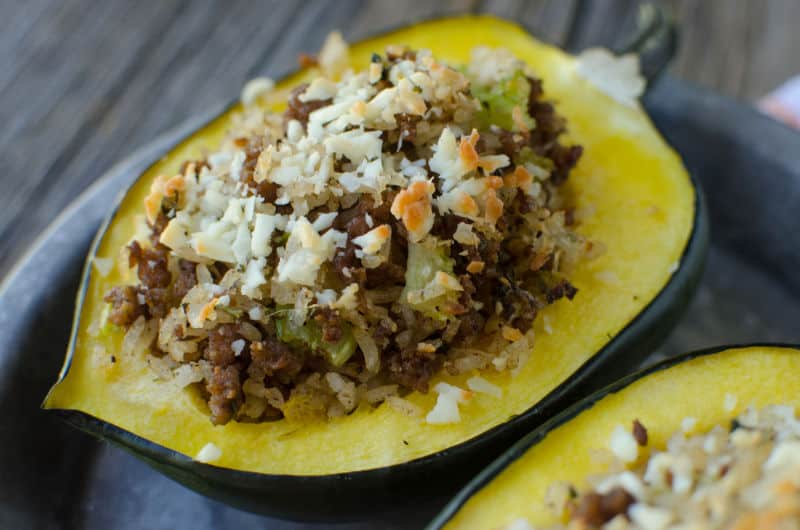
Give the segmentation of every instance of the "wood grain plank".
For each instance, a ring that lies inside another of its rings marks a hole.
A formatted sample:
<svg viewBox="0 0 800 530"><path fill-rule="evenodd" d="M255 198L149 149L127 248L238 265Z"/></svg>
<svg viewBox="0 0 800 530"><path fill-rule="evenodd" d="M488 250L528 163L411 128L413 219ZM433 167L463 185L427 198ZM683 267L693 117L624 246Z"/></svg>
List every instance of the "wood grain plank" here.
<svg viewBox="0 0 800 530"><path fill-rule="evenodd" d="M517 22L544 41L558 45L563 45L574 17L577 4L577 0L539 0L535 1L515 0L490 0L481 4L480 10L489 13Z"/></svg>
<svg viewBox="0 0 800 530"><path fill-rule="evenodd" d="M4 16L0 17L0 64L5 66L0 71L0 91L7 86L9 82L17 76L19 70L25 67L30 61L31 54L35 47L31 45L31 40L41 37L39 33L34 31L44 16L54 16L51 3L47 0L32 0L22 3L11 0L1 0L0 5L0 11Z"/></svg>
<svg viewBox="0 0 800 530"><path fill-rule="evenodd" d="M344 29L366 2L362 0L355 0L327 1L316 0L306 3L294 21L292 26L269 53L264 54L254 66L249 75L264 73L274 77L281 76L297 68L297 59L300 52L315 53L319 50L327 35L333 30ZM344 34L345 38L352 39L352 35L345 29Z"/></svg>
<svg viewBox="0 0 800 530"><path fill-rule="evenodd" d="M52 216L116 160L183 118L236 93L256 52L269 31L276 32L285 21L277 15L295 10L290 3L282 3L285 7L262 4L265 16L252 18L244 1L231 6L214 3L219 11L184 9L185 3L173 2L172 13L160 8L125 11L125 4L112 6L104 19L105 29L94 34L87 28L84 37L96 51L92 54L84 52L90 64L70 63L76 71L64 76L75 87L66 93L77 96L57 103L51 111L23 124L23 129L11 142L19 144L19 158L0 160L6 174L21 174L33 166L30 176L9 194L0 199L0 226L6 229L0 235L0 268L15 249L25 245L31 235L41 230ZM27 140L33 140L46 155L35 165L24 154ZM108 14L123 18L130 25L120 28L109 20ZM23 211L27 212L25 225L9 222ZM243 42L249 42L253 51L249 56L241 51ZM46 193L55 179L59 182L58 193ZM257 35L247 29L244 18L254 30L260 28L263 34ZM274 25L267 24L266 13L271 13ZM238 72L231 72L230 64L240 65ZM44 149L47 143L55 143L57 149ZM142 34L146 27L153 35Z"/></svg>
<svg viewBox="0 0 800 530"><path fill-rule="evenodd" d="M98 113L91 111L108 103L104 99L117 80L126 76L127 68L150 41L136 38L137 24L127 32L115 27L120 16L134 23L139 15L133 7L99 4L89 23L85 15L85 6L76 2L57 20L50 21L55 27L45 28L50 36L35 53L40 58L30 63L0 95L0 119L5 125L0 134L4 155L0 160L0 173L15 176L15 182L0 199L0 254L4 263L10 253L8 249L20 247L43 228L44 222L58 212L61 206L85 186L61 171L64 165L82 145L89 117ZM168 20L176 2L162 2L154 13ZM72 62L66 59L78 55L92 59L84 62ZM69 35L57 30L59 26L73 28ZM25 223L13 222L24 213ZM57 206L50 208L48 202L56 198ZM114 47L113 42L121 42L120 46Z"/></svg>
<svg viewBox="0 0 800 530"><path fill-rule="evenodd" d="M575 9L574 23L564 44L565 48L575 52L591 46L598 46L613 47L623 42L635 26L637 10L641 2L637 0L579 0Z"/></svg>
<svg viewBox="0 0 800 530"><path fill-rule="evenodd" d="M797 26L800 21L800 3L793 0L733 0L724 3L693 0L674 0L670 2L681 22L682 43L680 52L672 70L676 75L690 79L704 86L744 99L754 100L763 95L787 78L800 72L800 62L797 58L800 42Z"/></svg>
<svg viewBox="0 0 800 530"><path fill-rule="evenodd" d="M344 28L351 39L360 39L419 20L423 20L450 14L469 12L473 11L478 5L477 0L449 0L438 2L419 2L411 3L388 0L378 0L364 3L355 16Z"/></svg>
<svg viewBox="0 0 800 530"><path fill-rule="evenodd" d="M748 66L748 72L741 89L739 96L753 101L773 89L789 77L800 74L800 11L800 2L793 0L768 0L764 2L753 3L751 10L761 11L760 23L750 35L749 40L751 44Z"/></svg>
<svg viewBox="0 0 800 530"><path fill-rule="evenodd" d="M745 19L744 15L747 11L748 0L735 0L723 6L718 3L676 0L671 3L680 21L692 20L693 24L681 24L681 49L671 70L678 75L690 75L697 83L713 88L728 87L730 93L739 94L745 71L746 41L743 37L748 28L760 22Z"/></svg>

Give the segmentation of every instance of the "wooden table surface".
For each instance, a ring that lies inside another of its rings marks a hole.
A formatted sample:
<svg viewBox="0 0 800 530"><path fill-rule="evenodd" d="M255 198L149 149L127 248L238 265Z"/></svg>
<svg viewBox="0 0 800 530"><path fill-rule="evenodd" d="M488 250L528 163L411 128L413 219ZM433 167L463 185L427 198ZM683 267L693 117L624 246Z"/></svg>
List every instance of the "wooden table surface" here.
<svg viewBox="0 0 800 530"><path fill-rule="evenodd" d="M614 45L635 21L637 0L505 0L389 1L346 0L291 2L172 0L141 2L130 0L0 0L0 212L0 279L47 224L106 169L157 135L205 108L233 97L246 79L259 74L276 75L291 69L299 51L316 52L327 32L340 28L347 39L356 39L420 18L458 12L489 12L514 20L532 29L539 37L574 51L593 44ZM797 0L674 0L669 2L682 27L682 46L672 68L672 74L736 97L752 101L798 71L800 4Z"/></svg>

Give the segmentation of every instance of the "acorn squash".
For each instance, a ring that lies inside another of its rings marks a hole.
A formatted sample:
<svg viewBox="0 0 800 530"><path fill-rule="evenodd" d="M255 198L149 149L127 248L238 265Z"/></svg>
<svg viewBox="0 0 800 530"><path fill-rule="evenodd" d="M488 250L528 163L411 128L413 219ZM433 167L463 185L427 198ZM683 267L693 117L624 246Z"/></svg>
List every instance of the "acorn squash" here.
<svg viewBox="0 0 800 530"><path fill-rule="evenodd" d="M420 23L351 45L350 60L356 68L364 68L372 52L395 42L429 50L451 63L465 63L473 45L504 46L526 62L543 78L547 91L569 123L569 138L585 147L585 154L566 187L579 210L592 213L582 220L579 231L607 247L604 256L578 266L571 279L580 291L573 301L548 306L536 323L536 343L529 361L515 376L485 373L485 377L503 389L502 399L480 394L462 409L461 423L441 426L404 416L385 405L301 428L284 420L259 424L233 423L214 427L189 392L166 393L154 380L143 359L118 359L114 365L96 355L97 345L108 351L120 350L123 332L112 329L95 330L104 323L104 292L124 280L124 264L102 277L92 265L92 259L119 260L119 251L136 232L134 220L155 176L175 173L183 160L196 159L207 147L219 142L238 103L193 134L148 169L128 190L115 212L100 230L84 272L70 345L60 377L43 404L84 430L125 447L176 480L206 494L250 510L302 518L349 517L395 505L399 494L421 497L447 495L514 440L564 407L567 402L615 379L634 365L667 333L688 301L701 272L707 243L707 229L700 192L674 151L664 142L640 107L618 103L576 74L576 58L538 41L517 25L488 16L467 16ZM280 81L273 95L276 110L290 89L311 75L302 70ZM214 465L200 463L191 458L210 441L222 451ZM407 398L426 411L432 408L436 395L413 393ZM464 377L444 379L464 386Z"/></svg>
<svg viewBox="0 0 800 530"><path fill-rule="evenodd" d="M581 487L586 477L603 471L603 461L592 457L592 449L604 448L616 426L638 420L647 427L648 448L664 448L669 437L681 430L683 420L688 417L697 419L693 432L704 432L716 425L727 425L749 405L759 408L769 405L800 405L800 380L796 376L800 366L800 349L792 346L754 345L738 347L722 347L685 354L628 377L574 405L523 438L463 489L428 528L433 529L497 529L522 516L535 526L545 526L557 523L543 504L545 492L551 483L562 481ZM736 397L734 407L726 397L730 395Z"/></svg>

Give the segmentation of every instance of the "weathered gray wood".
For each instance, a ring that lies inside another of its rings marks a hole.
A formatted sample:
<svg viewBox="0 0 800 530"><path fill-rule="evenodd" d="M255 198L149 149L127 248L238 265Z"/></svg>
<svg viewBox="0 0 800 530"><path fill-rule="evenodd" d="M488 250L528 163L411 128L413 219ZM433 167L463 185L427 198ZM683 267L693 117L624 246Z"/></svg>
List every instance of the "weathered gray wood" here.
<svg viewBox="0 0 800 530"><path fill-rule="evenodd" d="M639 0L464 0L430 1L362 0L287 2L163 0L159 2L68 0L0 0L0 203L0 275L4 274L36 235L81 191L114 163L164 130L236 94L244 80L256 74L278 75L294 67L298 51L314 52L331 29L340 28L349 39L360 38L416 19L459 12L488 12L519 22L545 40L575 49L595 44L616 45L633 25ZM702 0L669 0L683 24L683 47L672 69L676 74L735 96L755 98L798 69L800 3L793 0L706 2Z"/></svg>
<svg viewBox="0 0 800 530"><path fill-rule="evenodd" d="M747 74L742 88L738 95L752 100L773 89L776 84L789 77L800 73L800 30L800 2L793 0L767 0L769 1L756 3L756 11L759 11L759 25L748 33L748 41L753 44L749 51L747 62ZM723 91L728 87L720 87ZM691 74L687 68L687 73Z"/></svg>
<svg viewBox="0 0 800 530"><path fill-rule="evenodd" d="M800 73L800 34L796 29L800 23L800 3L794 0L733 0L729 2L705 2L690 0L671 0L672 5L682 23L682 51L675 62L673 72L712 89L749 100L756 100L788 77Z"/></svg>
<svg viewBox="0 0 800 530"><path fill-rule="evenodd" d="M15 78L0 91L0 120L4 125L0 130L0 143L3 153L0 159L0 172L3 176L5 192L0 210L0 245L3 267L7 267L11 257L9 249L20 249L78 192L93 178L81 172L70 173L66 170L69 163L83 148L109 104L118 98L135 69L137 57L145 53L150 41L137 38L137 32L148 20L130 4L98 3L92 10L91 18L86 16L87 6L80 2L68 2L60 5L52 4L47 12L53 15L42 17L24 37L20 49L31 49L31 59L22 65ZM154 5L152 25L156 31L163 31L174 13L175 3L164 2ZM127 24L118 24L119 19L126 20Z"/></svg>
<svg viewBox="0 0 800 530"><path fill-rule="evenodd" d="M478 4L477 0L449 0L438 2L418 2L411 8L408 2L400 2L388 0L364 2L357 11L347 28L354 38L362 38L382 31L400 26L409 21L429 18L462 12L469 12L474 10Z"/></svg>
<svg viewBox="0 0 800 530"><path fill-rule="evenodd" d="M482 11L515 21L527 28L540 39L561 46L565 40L569 29L574 19L578 2L574 0L550 0L534 2L522 0L497 0L486 2L479 7Z"/></svg>
<svg viewBox="0 0 800 530"><path fill-rule="evenodd" d="M177 0L149 4L145 10L131 2L102 2L93 7L90 18L86 16L86 2L75 1L61 10L58 18L45 18L36 34L43 33L50 36L38 45L36 56L0 96L0 120L7 124L0 133L4 154L0 160L0 174L11 176L0 212L0 268L5 270L16 253L67 203L114 162L160 132L192 115L235 94L258 60L290 29L290 18L300 11L294 3L259 4L265 12L250 17L249 2L208 3L205 9L197 9L197 4Z"/></svg>
<svg viewBox="0 0 800 530"><path fill-rule="evenodd" d="M575 10L573 23L563 44L566 49L573 51L578 51L587 47L596 45L613 46L621 44L630 33L634 27L639 5L642 1L636 0L578 0Z"/></svg>

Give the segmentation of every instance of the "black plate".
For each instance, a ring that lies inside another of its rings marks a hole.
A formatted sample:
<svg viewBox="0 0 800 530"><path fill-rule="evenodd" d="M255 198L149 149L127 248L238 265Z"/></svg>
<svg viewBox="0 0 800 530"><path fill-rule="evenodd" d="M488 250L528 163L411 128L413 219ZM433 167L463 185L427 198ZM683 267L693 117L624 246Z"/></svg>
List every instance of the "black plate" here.
<svg viewBox="0 0 800 530"><path fill-rule="evenodd" d="M80 270L93 235L116 197L139 173L172 145L206 118L201 117L158 139L113 169L59 216L5 280L0 295L0 528L48 529L55 528L109 529L302 528L308 525L278 521L234 510L184 489L127 454L73 430L38 409L50 385L55 381L65 351ZM711 218L713 243L704 280L690 310L664 346L647 360L647 365L664 356L725 343L764 341L800 342L800 237L795 219L800 203L800 135L743 105L666 77L650 91L645 104L659 129L681 153L689 170L699 177L705 189ZM346 526L350 528L403 528L423 526L439 507L410 507L401 518Z"/></svg>

